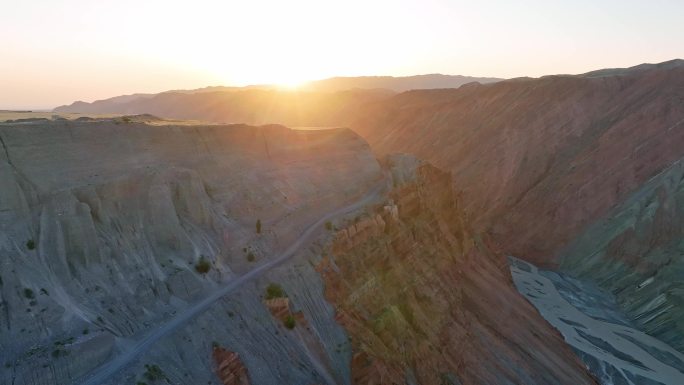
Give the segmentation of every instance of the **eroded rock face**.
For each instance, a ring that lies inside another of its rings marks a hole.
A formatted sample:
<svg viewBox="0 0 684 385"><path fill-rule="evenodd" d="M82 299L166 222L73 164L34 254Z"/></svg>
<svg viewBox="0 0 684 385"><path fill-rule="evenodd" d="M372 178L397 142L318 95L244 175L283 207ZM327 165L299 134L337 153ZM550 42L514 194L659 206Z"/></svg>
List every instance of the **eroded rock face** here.
<svg viewBox="0 0 684 385"><path fill-rule="evenodd" d="M403 93L370 108L351 127L364 136L377 153L409 152L453 173L455 188L463 193L462 205L478 231L487 230L506 252L542 263L552 263L555 252L650 178L684 155L684 67L681 61L669 65L653 66L630 71L582 76L551 76L538 79L514 79L488 85L450 90L422 90Z"/></svg>
<svg viewBox="0 0 684 385"><path fill-rule="evenodd" d="M247 257L248 250L260 261L286 246L323 212L364 193L381 178L380 167L366 143L350 130L296 131L280 126L189 126L126 124L121 121L94 120L78 122L48 121L0 124L0 347L4 361L11 369L0 372L1 383L67 383L107 359L115 352L115 343L152 328L234 275L255 266ZM44 365L58 369L36 373L34 368ZM264 229L257 235L254 223L259 219ZM204 260L207 272L198 266Z"/></svg>
<svg viewBox="0 0 684 385"><path fill-rule="evenodd" d="M642 330L666 342L684 353L684 282L682 278L684 260L681 256L684 237L684 161L680 160L672 166L646 184L613 210L605 217L590 226L564 250L561 269L591 280L612 292L631 319Z"/></svg>
<svg viewBox="0 0 684 385"><path fill-rule="evenodd" d="M327 298L336 306L337 318L349 333L353 350L351 374L353 384L503 384L514 383L535 384L596 384L562 339L513 288L505 263L488 250L484 243L473 236L464 220L449 175L428 164L418 164L413 177L398 184L391 194L393 204L381 205L372 213L338 232L329 254L316 268L325 278Z"/></svg>

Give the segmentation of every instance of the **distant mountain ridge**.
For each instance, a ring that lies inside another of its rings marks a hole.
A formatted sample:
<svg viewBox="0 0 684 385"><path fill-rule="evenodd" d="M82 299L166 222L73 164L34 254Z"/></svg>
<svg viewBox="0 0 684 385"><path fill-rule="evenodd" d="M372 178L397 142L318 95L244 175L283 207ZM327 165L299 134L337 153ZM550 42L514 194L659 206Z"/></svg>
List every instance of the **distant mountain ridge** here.
<svg viewBox="0 0 684 385"><path fill-rule="evenodd" d="M187 92L167 92L147 97L139 97L122 103L105 99L91 103L77 102L69 106L58 107L53 112L60 113L69 113L77 111L86 114L123 114L130 115L149 114L163 118L227 123L248 122L261 125L278 122L291 127L302 127L341 126L348 122L361 107L392 97L395 93L387 90L377 89L372 90L358 89L335 92L326 92L304 91L298 92L270 89L240 89L234 90Z"/></svg>
<svg viewBox="0 0 684 385"><path fill-rule="evenodd" d="M500 78L484 77L477 77L457 75L429 74L403 77L381 76L337 77L309 82L303 88L307 90L324 91L332 92L347 89L361 88L362 89L385 89L400 92L416 89L458 88L465 84L476 82L484 84L505 80Z"/></svg>
<svg viewBox="0 0 684 385"><path fill-rule="evenodd" d="M383 76L337 77L309 82L302 86L297 92L311 92L334 93L360 89L373 91L374 94L383 89L387 95L397 92L402 92L413 89L457 88L465 84L476 82L481 83L490 83L502 80L498 78L434 74L401 77ZM189 90L173 90L157 93L139 93L114 97L90 102L76 101L69 105L60 106L54 109L55 112L108 113L119 113L125 110L135 113L151 112L137 110L134 106L126 104L139 102L166 94L180 94L191 95L207 93L241 92L254 90L265 91L284 91L280 86L264 84L266 85L251 85L242 87L222 86L210 86L202 88ZM179 116L164 116L177 118Z"/></svg>
<svg viewBox="0 0 684 385"><path fill-rule="evenodd" d="M624 68L609 68L592 71L585 73L579 76L588 77L617 76L629 74L642 71L656 69L663 70L672 69L680 67L684 67L684 60L680 59L674 59L667 61L653 64L651 63L645 63L630 67Z"/></svg>

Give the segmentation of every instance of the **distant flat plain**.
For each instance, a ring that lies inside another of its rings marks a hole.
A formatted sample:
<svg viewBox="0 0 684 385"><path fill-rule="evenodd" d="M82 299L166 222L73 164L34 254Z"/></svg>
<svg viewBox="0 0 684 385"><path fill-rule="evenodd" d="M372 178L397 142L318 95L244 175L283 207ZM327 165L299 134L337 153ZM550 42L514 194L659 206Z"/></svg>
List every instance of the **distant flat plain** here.
<svg viewBox="0 0 684 385"><path fill-rule="evenodd" d="M0 110L0 123L12 120L27 119L48 119L52 120L60 118L74 120L82 117L86 117L96 119L109 119L124 116L120 114L96 114L74 113L57 113L50 111L24 111ZM144 121L148 124L153 125L220 125L221 123L192 120L158 119L134 118L134 120L140 121ZM290 127L296 130L323 130L337 128L336 126L321 126L317 127Z"/></svg>
<svg viewBox="0 0 684 385"><path fill-rule="evenodd" d="M4 110L0 110L0 122L11 120L24 119L52 119L56 117L72 120L74 120L80 117L103 118L110 118L120 116L115 114L105 114L99 115L75 113L55 113L51 111L22 111Z"/></svg>
<svg viewBox="0 0 684 385"><path fill-rule="evenodd" d="M121 114L101 114L79 113L57 113L50 111L22 111L0 110L0 123L10 121L14 121L22 119L46 119L53 120L61 118L71 120L75 120L79 118L84 117L95 119L110 119L125 116ZM186 120L160 119L150 116L140 116L138 117L132 116L133 121L144 122L150 125L216 125L219 123L208 122L197 120Z"/></svg>

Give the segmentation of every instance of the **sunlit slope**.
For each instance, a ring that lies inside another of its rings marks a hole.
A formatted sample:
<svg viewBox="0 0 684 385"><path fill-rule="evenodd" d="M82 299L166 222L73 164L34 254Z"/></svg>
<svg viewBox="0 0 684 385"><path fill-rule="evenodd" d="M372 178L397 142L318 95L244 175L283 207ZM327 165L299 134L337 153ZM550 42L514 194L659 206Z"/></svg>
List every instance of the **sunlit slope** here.
<svg viewBox="0 0 684 385"><path fill-rule="evenodd" d="M506 252L542 262L551 262L555 251L590 223L604 214L647 180L684 155L684 67L681 60L622 71L617 75L596 76L551 76L538 79L514 79L493 84L464 86L456 90L432 90L407 92L369 108L351 127L366 138L377 153L410 152L454 173L454 186L463 193L464 208L474 221L477 229L490 232Z"/></svg>

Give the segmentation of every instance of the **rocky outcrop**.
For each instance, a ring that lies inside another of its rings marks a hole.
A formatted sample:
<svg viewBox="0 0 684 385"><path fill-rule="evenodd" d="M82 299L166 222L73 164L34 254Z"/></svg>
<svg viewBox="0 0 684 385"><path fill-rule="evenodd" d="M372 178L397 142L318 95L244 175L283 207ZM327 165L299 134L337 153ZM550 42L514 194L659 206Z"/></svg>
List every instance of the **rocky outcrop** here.
<svg viewBox="0 0 684 385"><path fill-rule="evenodd" d="M318 264L317 269L325 278L326 296L335 306L337 318L349 333L352 346L351 372L353 384L502 384L506 383L543 384L596 384L593 379L560 337L514 289L504 263L487 249L486 243L472 234L464 219L449 175L428 164L418 162L413 171L414 178L397 184L391 195L392 203L380 206L338 232L327 256Z"/></svg>
<svg viewBox="0 0 684 385"><path fill-rule="evenodd" d="M455 189L463 193L462 205L477 231L488 231L504 251L541 263L554 263L554 252L571 240L587 225L601 217L646 181L684 155L684 61L675 61L669 64L578 76L549 76L537 79L513 79L492 84L448 90L422 90L403 93L384 102L368 106L350 126L365 137L378 154L408 152L452 172Z"/></svg>
<svg viewBox="0 0 684 385"><path fill-rule="evenodd" d="M220 347L214 347L212 354L216 366L217 374L223 385L250 385L247 369L242 362L238 354L224 349Z"/></svg>
<svg viewBox="0 0 684 385"><path fill-rule="evenodd" d="M369 238L380 235L385 231L386 225L385 221L380 213L370 217L358 218L354 224L352 224L336 233L334 244L336 249L350 249L361 243L366 242ZM384 207L391 213L393 208L397 206L388 206L390 205Z"/></svg>

